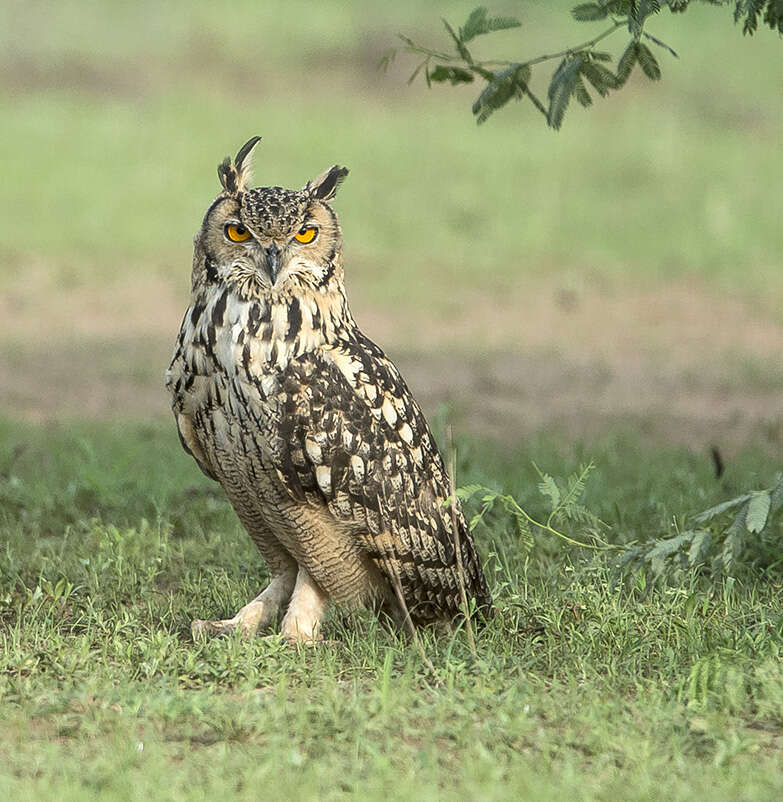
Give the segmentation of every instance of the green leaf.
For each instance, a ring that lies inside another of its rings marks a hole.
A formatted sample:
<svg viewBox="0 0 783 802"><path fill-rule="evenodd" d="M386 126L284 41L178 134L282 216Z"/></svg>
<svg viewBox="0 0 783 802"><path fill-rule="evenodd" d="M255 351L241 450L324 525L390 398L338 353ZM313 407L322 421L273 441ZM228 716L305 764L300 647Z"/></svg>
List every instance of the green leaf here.
<svg viewBox="0 0 783 802"><path fill-rule="evenodd" d="M783 2L780 0L768 0L768 2L764 17L764 21L771 29L779 34L783 34Z"/></svg>
<svg viewBox="0 0 783 802"><path fill-rule="evenodd" d="M412 84L418 75L421 70L429 63L429 58L426 58L416 67L414 71L408 79L407 84Z"/></svg>
<svg viewBox="0 0 783 802"><path fill-rule="evenodd" d="M658 46L668 51L672 55L676 58L679 58L677 52L672 48L661 40L643 30L642 34L645 38L651 41Z"/></svg>
<svg viewBox="0 0 783 802"><path fill-rule="evenodd" d="M484 7L477 7L470 14L466 22L459 30L459 39L463 42L467 42L479 35L483 35L495 31L518 27L522 24L516 18L510 17L501 17L487 18L487 9Z"/></svg>
<svg viewBox="0 0 783 802"><path fill-rule="evenodd" d="M567 517L569 521L577 523L586 528L590 528L597 532L603 528L608 528L608 525L601 519L581 504L570 506L567 512Z"/></svg>
<svg viewBox="0 0 783 802"><path fill-rule="evenodd" d="M458 53L462 59L469 63L472 63L472 56L464 44L460 37L459 38L447 20L441 19L447 31L453 40Z"/></svg>
<svg viewBox="0 0 783 802"><path fill-rule="evenodd" d="M637 59L642 69L649 79L654 80L660 79L661 73L657 60L651 50L643 43L637 41Z"/></svg>
<svg viewBox="0 0 783 802"><path fill-rule="evenodd" d="M492 113L506 104L513 98L522 98L530 77L530 69L527 65L514 64L506 69L495 73L493 78L479 95L473 105L472 110L477 119L477 123L481 124L487 120Z"/></svg>
<svg viewBox="0 0 783 802"><path fill-rule="evenodd" d="M395 47L387 49L379 60L377 67L380 70L386 72L391 64L395 61L397 51Z"/></svg>
<svg viewBox="0 0 783 802"><path fill-rule="evenodd" d="M590 462L589 464L580 466L579 473L572 474L568 480L567 489L560 502L559 506L563 508L567 517L571 515L581 497L584 492L587 479L594 468L594 463Z"/></svg>
<svg viewBox="0 0 783 802"><path fill-rule="evenodd" d="M617 76L603 65L586 60L581 63L581 72L587 79L593 87L602 97L607 95L610 89L617 88L618 84Z"/></svg>
<svg viewBox="0 0 783 802"><path fill-rule="evenodd" d="M771 504L771 497L769 491L758 491L752 496L748 505L745 521L745 525L749 533L760 533L764 528L767 522Z"/></svg>
<svg viewBox="0 0 783 802"><path fill-rule="evenodd" d="M435 82L443 82L448 81L453 85L473 82L475 76L470 71L462 68L441 65L437 65L434 69L429 72L430 81Z"/></svg>
<svg viewBox="0 0 783 802"><path fill-rule="evenodd" d="M578 21L591 21L600 20L606 18L608 14L608 9L596 3L583 3L573 8L571 12L574 19Z"/></svg>
<svg viewBox="0 0 783 802"><path fill-rule="evenodd" d="M551 502L551 510L556 509L560 503L561 497L560 491L553 477L545 473L541 475L541 480L538 485L538 490L544 497L548 497Z"/></svg>
<svg viewBox="0 0 783 802"><path fill-rule="evenodd" d="M708 530L697 530L693 535L688 553L688 562L691 567L695 567L704 561L706 555L709 551L712 541L712 533Z"/></svg>
<svg viewBox="0 0 783 802"><path fill-rule="evenodd" d="M466 501L478 492L486 489L481 485L473 484L463 486L457 489L455 492L458 498L462 501Z"/></svg>
<svg viewBox="0 0 783 802"><path fill-rule="evenodd" d="M632 71L634 66L637 62L637 42L631 41L622 55L618 63L617 70L618 88L625 84L629 77Z"/></svg>
<svg viewBox="0 0 783 802"><path fill-rule="evenodd" d="M776 484L771 493L771 502L770 517L774 516L783 505L783 473L776 474Z"/></svg>
<svg viewBox="0 0 783 802"><path fill-rule="evenodd" d="M564 115L580 73L582 58L578 57L565 57L554 74L548 90L549 106L547 117L548 124L556 130L561 127Z"/></svg>
<svg viewBox="0 0 783 802"><path fill-rule="evenodd" d="M650 564L652 572L655 577L661 577L664 573L667 561L674 555L679 552L681 548L689 539L689 533L684 533L673 537L657 541L653 547L648 553L646 559Z"/></svg>
<svg viewBox="0 0 783 802"><path fill-rule="evenodd" d="M487 9L486 7L476 7L470 14L464 25L459 29L459 37L464 43L478 35L485 32Z"/></svg>
<svg viewBox="0 0 783 802"><path fill-rule="evenodd" d="M734 20L736 24L744 13L745 21L743 25L743 34L753 35L757 29L758 25L758 18L767 0L737 0L734 15Z"/></svg>
<svg viewBox="0 0 783 802"><path fill-rule="evenodd" d="M743 495L716 505L699 514L694 517L694 523L701 524L705 523L719 516L725 512L749 500L753 494L748 493Z"/></svg>
<svg viewBox="0 0 783 802"><path fill-rule="evenodd" d="M731 574L735 566L736 562L742 551L744 544L746 528L746 518L748 507L742 506L732 523L726 530L723 548L721 554L721 560L723 568L726 574Z"/></svg>
<svg viewBox="0 0 783 802"><path fill-rule="evenodd" d="M526 551L531 551L533 548L535 543L533 534L529 522L524 516L516 515L515 518L518 536L521 544Z"/></svg>
<svg viewBox="0 0 783 802"><path fill-rule="evenodd" d="M660 0L638 0L637 13L638 17L643 20L646 17L660 12Z"/></svg>
<svg viewBox="0 0 783 802"><path fill-rule="evenodd" d="M502 30L513 29L511 28L521 27L521 22L517 19L513 17L494 17L487 20L487 33Z"/></svg>
<svg viewBox="0 0 783 802"><path fill-rule="evenodd" d="M592 99L582 80L581 75L574 86L574 94L580 104L584 107L592 106Z"/></svg>

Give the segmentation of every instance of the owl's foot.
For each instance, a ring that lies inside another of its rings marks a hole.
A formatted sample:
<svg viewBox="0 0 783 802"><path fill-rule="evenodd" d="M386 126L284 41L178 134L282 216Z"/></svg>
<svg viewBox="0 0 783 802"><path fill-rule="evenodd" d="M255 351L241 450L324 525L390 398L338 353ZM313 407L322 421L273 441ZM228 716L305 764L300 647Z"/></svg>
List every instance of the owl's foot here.
<svg viewBox="0 0 783 802"><path fill-rule="evenodd" d="M314 638L307 638L292 636L286 636L281 633L262 635L260 639L275 644L284 644L288 646L298 646L300 645L309 647L330 646L335 646L342 645L342 641L331 639L326 639L318 632Z"/></svg>
<svg viewBox="0 0 783 802"><path fill-rule="evenodd" d="M238 631L245 637L252 637L273 625L276 620L280 608L290 596L294 577L286 575L277 575L262 593L246 605L232 619L216 620L205 620L195 619L191 624L191 632L194 640L205 637L223 635Z"/></svg>
<svg viewBox="0 0 783 802"><path fill-rule="evenodd" d="M277 608L270 609L271 605L260 600L254 600L240 610L233 618L221 620L208 620L194 619L191 624L191 632L194 640L204 637L229 634L237 630L245 637L253 637L260 631L271 626L277 616Z"/></svg>
<svg viewBox="0 0 783 802"><path fill-rule="evenodd" d="M195 641L223 634L227 634L233 631L232 619L220 620L210 620L194 619L191 623L191 632L193 640Z"/></svg>
<svg viewBox="0 0 783 802"><path fill-rule="evenodd" d="M319 634L320 624L325 615L328 602L328 597L313 580L305 569L300 567L291 599L288 608L281 625L281 634L287 642L295 644L301 643L313 644L324 641Z"/></svg>

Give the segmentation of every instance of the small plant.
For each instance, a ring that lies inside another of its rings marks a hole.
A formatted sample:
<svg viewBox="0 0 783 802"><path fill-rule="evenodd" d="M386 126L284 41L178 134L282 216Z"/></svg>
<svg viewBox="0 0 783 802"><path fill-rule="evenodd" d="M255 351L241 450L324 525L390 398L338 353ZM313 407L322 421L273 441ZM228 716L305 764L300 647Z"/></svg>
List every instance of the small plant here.
<svg viewBox="0 0 783 802"><path fill-rule="evenodd" d="M470 519L469 524L471 531L483 523L490 511L499 506L514 522L520 546L529 552L534 547L534 535L537 530L550 534L572 545L596 549L614 548L600 538L599 531L607 525L584 506L582 500L587 480L595 465L591 462L580 467L578 472L559 482L533 464L539 476L538 491L547 502L548 514L545 521L539 521L528 513L512 495L505 494L478 484L468 485L457 490L457 495L463 503L480 496L480 508ZM578 525L593 542L584 542L562 532L557 528L566 522Z"/></svg>
<svg viewBox="0 0 783 802"><path fill-rule="evenodd" d="M708 575L713 581L732 576L751 566L757 569L768 570L780 564L780 548L783 535L783 473L779 473L771 488L748 492L703 511L690 519L691 527L672 536L629 547L617 564L624 574L640 569L650 572L655 579L672 579L685 570L694 570Z"/></svg>

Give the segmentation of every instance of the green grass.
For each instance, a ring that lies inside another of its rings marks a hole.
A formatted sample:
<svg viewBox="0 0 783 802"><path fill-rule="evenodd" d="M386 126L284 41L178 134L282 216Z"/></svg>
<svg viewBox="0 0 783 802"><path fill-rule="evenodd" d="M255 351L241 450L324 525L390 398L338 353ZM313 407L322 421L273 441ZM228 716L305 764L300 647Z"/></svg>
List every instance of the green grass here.
<svg viewBox="0 0 783 802"><path fill-rule="evenodd" d="M543 541L528 555L499 517L478 536L497 600L498 616L478 638L478 660L473 663L464 637L425 632L422 642L437 671L429 675L417 651L403 636L379 626L371 615L332 616L326 633L338 643L297 650L273 640L218 639L194 645L188 632L191 617L229 615L256 593L264 578L263 565L224 500L181 451L171 427L90 426L27 428L4 426L0 464L0 790L10 799L257 799L261 794L278 798L689 799L708 790L712 799L774 799L783 791L780 750L783 740L783 608L778 578L708 587L695 578L679 587L650 587L641 579L617 586L607 560ZM723 487L716 482L707 461L679 450L645 450L629 431L589 449L598 464L586 503L613 526L612 539L629 540L666 532L674 521L738 490L768 482L775 465L762 451L749 450L732 461ZM566 474L587 456L582 447L561 448L543 437L521 449L505 450L475 441L460 444L460 481L482 481L513 492L535 512L532 460L556 475Z"/></svg>

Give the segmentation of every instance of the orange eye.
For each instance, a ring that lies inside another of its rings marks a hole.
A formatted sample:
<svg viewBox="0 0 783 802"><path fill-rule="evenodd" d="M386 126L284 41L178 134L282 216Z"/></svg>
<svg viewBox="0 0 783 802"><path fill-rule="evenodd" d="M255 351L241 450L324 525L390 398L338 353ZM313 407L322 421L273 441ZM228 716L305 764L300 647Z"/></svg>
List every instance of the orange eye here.
<svg viewBox="0 0 783 802"><path fill-rule="evenodd" d="M304 226L299 230L295 236L295 239L299 242L305 244L311 243L316 237L318 233L318 228L315 226L309 225L311 226Z"/></svg>
<svg viewBox="0 0 783 802"><path fill-rule="evenodd" d="M234 242L243 242L247 240L251 237L250 233L244 226L236 224L227 224L225 228L225 234L228 239Z"/></svg>

